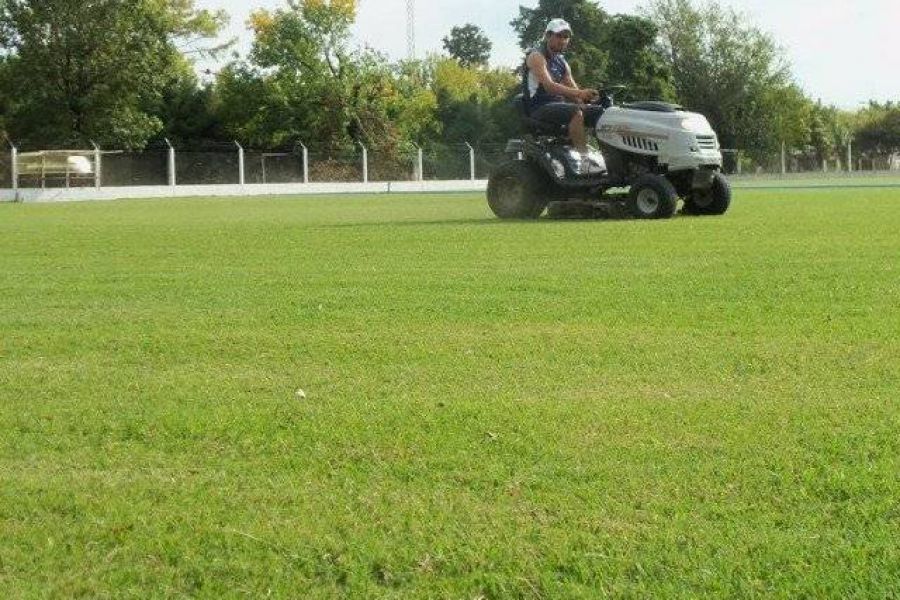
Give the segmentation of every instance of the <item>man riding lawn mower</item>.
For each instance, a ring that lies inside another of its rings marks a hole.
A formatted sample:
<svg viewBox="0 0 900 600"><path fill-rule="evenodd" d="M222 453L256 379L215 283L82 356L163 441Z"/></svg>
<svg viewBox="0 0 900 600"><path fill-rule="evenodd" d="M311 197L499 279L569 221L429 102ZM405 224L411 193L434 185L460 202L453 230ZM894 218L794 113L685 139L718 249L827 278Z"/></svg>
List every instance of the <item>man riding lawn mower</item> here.
<svg viewBox="0 0 900 600"><path fill-rule="evenodd" d="M636 218L668 218L674 215L679 197L684 200L683 213L695 215L722 215L730 208L731 189L721 171L722 159L717 137L704 116L686 111L673 104L646 101L613 106L613 89L579 89L563 56L571 35L571 28L563 19L553 19L547 26L543 46L528 53L523 74L523 95L517 101L525 133L522 138L508 141L506 151L512 158L495 169L489 178L487 194L490 208L500 218L538 218L549 205L551 216L583 216L587 214L610 214L612 205L624 204L628 214ZM588 130L596 137L600 152L587 146ZM629 188L627 193L610 193L617 188Z"/></svg>

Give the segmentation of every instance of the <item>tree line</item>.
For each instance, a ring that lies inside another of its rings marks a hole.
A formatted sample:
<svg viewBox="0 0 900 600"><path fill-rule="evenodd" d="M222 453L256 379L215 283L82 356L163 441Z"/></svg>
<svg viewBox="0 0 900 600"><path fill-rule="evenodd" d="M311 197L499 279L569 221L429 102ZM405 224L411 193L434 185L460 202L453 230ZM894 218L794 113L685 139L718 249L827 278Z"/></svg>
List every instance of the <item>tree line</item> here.
<svg viewBox="0 0 900 600"><path fill-rule="evenodd" d="M356 17L356 0L287 0L282 9L254 11L248 23L254 41L247 57L232 56L218 72L197 75L196 60L221 60L231 49L213 42L227 21L225 13L197 9L194 0L6 0L0 11L0 127L9 138L36 148L95 142L107 148L141 149L166 139L185 147L238 141L251 148L283 148L301 141L321 152L338 154L352 150L358 141L384 156L399 156L417 145L432 148L466 142L476 145L499 144L518 133L517 117L509 102L520 91L521 75L516 69L490 67L491 42L475 24L455 26L442 41L447 54L414 61L391 61L377 51L352 45L351 29ZM815 162L842 156L847 143L866 154L900 152L900 105L875 103L856 111L843 111L809 98L794 81L784 54L772 38L736 13L714 2L700 5L688 0L653 0L642 15L610 14L592 0L541 0L536 8L520 7L510 24L523 51L541 42L544 24L554 16L570 21L575 35L567 58L582 85L625 84L625 99L657 99L671 101L707 115L726 147L742 149L747 157L762 159L788 146L797 159Z"/></svg>

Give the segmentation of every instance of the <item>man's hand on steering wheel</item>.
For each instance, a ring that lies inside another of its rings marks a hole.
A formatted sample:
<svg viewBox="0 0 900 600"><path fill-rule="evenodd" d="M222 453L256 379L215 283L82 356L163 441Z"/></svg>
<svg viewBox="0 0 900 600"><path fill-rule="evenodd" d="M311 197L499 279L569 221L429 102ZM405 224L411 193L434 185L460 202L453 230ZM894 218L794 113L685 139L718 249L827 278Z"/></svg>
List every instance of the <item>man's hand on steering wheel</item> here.
<svg viewBox="0 0 900 600"><path fill-rule="evenodd" d="M578 92L578 101L584 104L589 104L595 101L599 98L599 92L594 89L579 89Z"/></svg>

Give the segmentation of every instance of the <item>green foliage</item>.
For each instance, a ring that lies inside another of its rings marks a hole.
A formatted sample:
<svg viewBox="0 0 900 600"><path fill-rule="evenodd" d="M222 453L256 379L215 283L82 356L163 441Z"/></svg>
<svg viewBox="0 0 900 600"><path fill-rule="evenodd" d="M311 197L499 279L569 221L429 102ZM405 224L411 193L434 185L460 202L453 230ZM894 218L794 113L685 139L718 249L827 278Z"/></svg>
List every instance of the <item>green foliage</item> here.
<svg viewBox="0 0 900 600"><path fill-rule="evenodd" d="M771 108L765 126L771 129L770 136L775 139L770 144L777 144L779 140L789 147L802 148L807 145L815 112L815 106L806 96L798 85L792 83L785 86L772 86L763 91L764 96L762 104Z"/></svg>
<svg viewBox="0 0 900 600"><path fill-rule="evenodd" d="M11 0L0 4L0 42L7 51L0 58L0 129L25 147L96 143L109 147L139 148L164 136L180 145L237 139L250 146L285 147L302 140L321 152L342 153L361 141L382 155L397 158L415 145L497 144L518 132L517 116L508 103L519 87L519 76L506 70L487 68L491 43L475 24L454 27L443 43L453 60L437 58L392 64L383 55L351 45L355 0L291 0L280 10L254 12L249 23L255 39L249 57L222 67L211 84L200 84L191 59L214 56L224 47L209 45L225 21L224 13L196 9L196 0ZM655 0L646 16L608 14L593 0L540 0L534 8L521 7L512 23L524 51L541 41L547 20L562 16L572 24L574 35L568 54L576 79L584 86L623 82L628 88L619 100L656 99L676 101L709 117L725 146L747 151L746 156L762 160L785 144L812 162L842 156L848 142L867 153L886 153L898 150L898 106L873 104L855 116L810 101L791 78L789 67L771 37L745 21L743 17L714 3L697 8L690 0Z"/></svg>
<svg viewBox="0 0 900 600"><path fill-rule="evenodd" d="M433 62L424 61L404 61L395 66L395 85L388 100L388 108L390 117L396 126L402 140L420 145L439 138L442 128L437 116L438 101L433 88L430 84L433 74Z"/></svg>
<svg viewBox="0 0 900 600"><path fill-rule="evenodd" d="M351 50L349 43L353 14L331 4L300 1L287 10L256 12L251 20L256 37L249 61L229 66L220 73L215 86L220 116L229 132L251 145L272 146L302 141L324 152L339 152L359 141L382 156L398 157L411 149L411 143L462 142L499 141L510 129L505 104L517 86L516 76L504 71L464 65L457 60L434 58L391 65L380 55L369 51Z"/></svg>
<svg viewBox="0 0 900 600"><path fill-rule="evenodd" d="M162 90L159 106L155 108L154 113L161 121L162 127L156 138L166 138L177 147L182 148L191 145L202 145L206 143L225 140L227 137L217 114L217 100L211 85L200 85L193 73L188 73L183 76L175 79Z"/></svg>
<svg viewBox="0 0 900 600"><path fill-rule="evenodd" d="M427 109L435 104L424 89L413 89L412 79L401 76L379 55L370 51L355 51L350 48L350 28L355 17L352 3L307 1L274 12L258 11L251 18L255 39L248 62L232 64L220 73L216 85L222 119L228 131L249 144L272 147L302 140L320 150L334 152L349 148L359 141L376 150L394 154L407 140L421 138L421 132L434 130Z"/></svg>
<svg viewBox="0 0 900 600"><path fill-rule="evenodd" d="M882 103L873 102L859 114L858 127L856 131L856 143L858 148L863 151L875 154L884 154L900 152L900 104L892 102Z"/></svg>
<svg viewBox="0 0 900 600"><path fill-rule="evenodd" d="M519 80L516 75L506 70L469 70L450 58L435 62L432 88L437 99L438 118L443 125L441 141L453 143L468 142L474 144L504 140L511 133L508 120L500 118L502 114L513 112L510 103L513 96L518 92Z"/></svg>
<svg viewBox="0 0 900 600"><path fill-rule="evenodd" d="M858 116L831 106L826 106L819 102L809 104L808 121L808 136L806 142L805 149L820 165L823 160L837 158L843 161L848 144L852 142L854 133L858 126Z"/></svg>
<svg viewBox="0 0 900 600"><path fill-rule="evenodd" d="M490 41L478 26L470 24L459 27L453 27L449 35L442 40L444 48L450 56L458 61L465 67L486 65L489 61L492 45Z"/></svg>
<svg viewBox="0 0 900 600"><path fill-rule="evenodd" d="M192 36L201 38L214 35L222 22L222 14L194 9L194 0L99 0L87 3L74 0L9 0L0 8L0 34L4 45L11 53L5 65L4 81L15 91L10 98L6 123L10 135L42 144L92 140L114 146L139 147L163 128L162 120L151 111L160 104L164 88L184 69L184 61L176 45Z"/></svg>
<svg viewBox="0 0 900 600"><path fill-rule="evenodd" d="M624 83L628 86L622 99L642 99L675 100L675 93L670 71L656 45L658 30L653 22L643 17L627 15L615 15L609 19L604 37L603 46L607 49L609 60L606 80L613 83Z"/></svg>
<svg viewBox="0 0 900 600"><path fill-rule="evenodd" d="M802 137L802 129L795 126L806 117L807 109L791 79L790 71L781 51L770 36L748 23L737 13L714 2L696 8L689 0L654 0L649 13L659 29L664 55L674 77L678 100L688 108L702 113L708 117L725 147L745 149L752 154L762 154L776 150L788 134L795 139Z"/></svg>
<svg viewBox="0 0 900 600"><path fill-rule="evenodd" d="M255 37L248 64L234 66L220 77L220 84L226 86L222 97L227 101L230 95L229 83L238 83L237 94L241 96L247 93L246 86L258 90L259 94L243 99L248 105L245 110L229 113L237 119L225 122L247 141L271 146L285 143L302 134L319 141L327 148L336 148L353 142L348 137L350 123L359 116L350 101L352 81L350 71L353 67L353 58L347 46L354 14L316 2L300 2L272 13L262 10L252 13L251 24Z"/></svg>

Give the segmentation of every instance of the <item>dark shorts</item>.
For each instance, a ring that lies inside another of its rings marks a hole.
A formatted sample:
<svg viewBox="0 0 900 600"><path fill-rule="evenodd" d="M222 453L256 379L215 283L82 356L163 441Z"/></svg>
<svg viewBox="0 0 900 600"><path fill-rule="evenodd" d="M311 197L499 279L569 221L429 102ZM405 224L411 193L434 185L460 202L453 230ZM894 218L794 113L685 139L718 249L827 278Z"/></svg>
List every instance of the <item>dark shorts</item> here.
<svg viewBox="0 0 900 600"><path fill-rule="evenodd" d="M580 107L584 115L586 127L594 128L603 112L603 107L596 105L579 105L574 103L564 102L551 102L543 104L536 108L532 108L530 115L533 119L553 124L566 125L570 122L574 114Z"/></svg>

